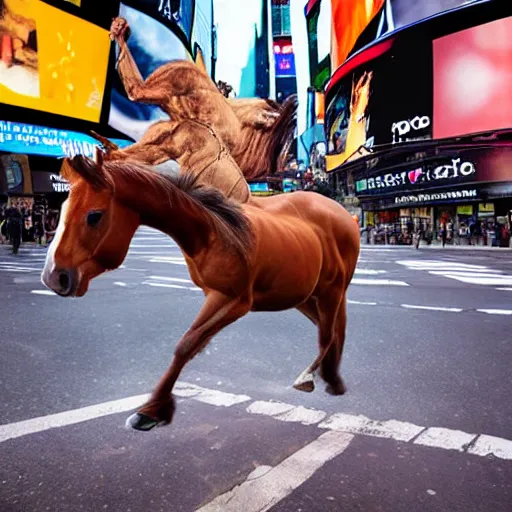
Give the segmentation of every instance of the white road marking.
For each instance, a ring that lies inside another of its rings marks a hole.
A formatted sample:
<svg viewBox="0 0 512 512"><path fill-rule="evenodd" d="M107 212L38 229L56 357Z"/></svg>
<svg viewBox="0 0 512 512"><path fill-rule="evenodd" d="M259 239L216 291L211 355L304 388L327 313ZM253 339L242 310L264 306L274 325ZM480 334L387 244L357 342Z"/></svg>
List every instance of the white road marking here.
<svg viewBox="0 0 512 512"><path fill-rule="evenodd" d="M148 278L158 280L175 282L188 283L193 283L191 280L187 279L171 277L157 276L151 276Z"/></svg>
<svg viewBox="0 0 512 512"><path fill-rule="evenodd" d="M161 241L166 239L166 237L164 236L147 236L149 237L143 236L139 236L135 235L133 239L137 241L137 242L142 240L147 241Z"/></svg>
<svg viewBox="0 0 512 512"><path fill-rule="evenodd" d="M424 428L424 427L396 420L380 421L372 420L362 415L357 416L341 413L330 416L326 421L320 423L319 428L342 431L354 434L358 434L393 439L399 441L408 442L418 435Z"/></svg>
<svg viewBox="0 0 512 512"><path fill-rule="evenodd" d="M166 244L156 244L152 245L148 244L132 244L131 243L130 248L164 248L177 247L177 245L175 244L170 243Z"/></svg>
<svg viewBox="0 0 512 512"><path fill-rule="evenodd" d="M362 247L361 246L360 251L377 252L396 252L396 250L394 249L374 249L366 247Z"/></svg>
<svg viewBox="0 0 512 512"><path fill-rule="evenodd" d="M450 450L464 451L469 444L476 438L477 434L471 434L461 431L448 429L444 428L432 427L423 432L414 440L414 444L418 444L426 446L435 447Z"/></svg>
<svg viewBox="0 0 512 512"><path fill-rule="evenodd" d="M364 269L360 269L356 268L355 273L355 274L366 275L375 275L384 274L388 272L383 270Z"/></svg>
<svg viewBox="0 0 512 512"><path fill-rule="evenodd" d="M306 481L327 462L340 455L349 446L354 436L348 434L335 432L327 432L274 467L258 478L250 474L244 482L230 491L218 496L211 502L200 508L196 509L196 512L263 512L267 511L285 498Z"/></svg>
<svg viewBox="0 0 512 512"><path fill-rule="evenodd" d="M30 293L38 295L57 296L59 296L58 295L50 290L31 290L31 292Z"/></svg>
<svg viewBox="0 0 512 512"><path fill-rule="evenodd" d="M501 291L512 291L512 288L496 288L496 290Z"/></svg>
<svg viewBox="0 0 512 512"><path fill-rule="evenodd" d="M179 285L167 283L158 283L146 281L145 280L142 284L148 285L154 287L172 288L177 289L185 289L189 291L190 287Z"/></svg>
<svg viewBox="0 0 512 512"><path fill-rule="evenodd" d="M280 421L301 423L307 425L318 424L318 428L353 434L391 439L402 442L412 442L441 449L464 451L476 456L494 455L499 458L512 460L512 440L481 434L467 433L457 430L435 427L430 428L392 419L385 421L373 420L362 415L334 414L321 421L328 415L324 411L309 409L280 402L253 401L246 409L250 414L266 415ZM107 415L130 411L142 405L150 395L144 394L68 411L0 426L0 442L51 429L83 422ZM176 385L173 392L176 396L220 407L229 407L249 401L252 397L206 388L180 381ZM471 448L467 446L477 438Z"/></svg>
<svg viewBox="0 0 512 512"><path fill-rule="evenodd" d="M401 304L401 307L408 309L415 309L433 311L454 312L461 312L464 310L460 308L446 307L427 306L417 305Z"/></svg>
<svg viewBox="0 0 512 512"><path fill-rule="evenodd" d="M477 309L478 312L484 313L492 315L512 315L512 310L496 309Z"/></svg>
<svg viewBox="0 0 512 512"><path fill-rule="evenodd" d="M373 279L357 278L353 278L350 284L363 285L368 285L391 286L410 286L406 282L402 281L389 280L383 279Z"/></svg>
<svg viewBox="0 0 512 512"><path fill-rule="evenodd" d="M281 421L288 422L297 422L306 425L310 425L317 424L325 418L326 412L313 409L309 409L301 406L295 406L281 402L271 401L255 401L246 409L249 413L254 414L270 416Z"/></svg>
<svg viewBox="0 0 512 512"><path fill-rule="evenodd" d="M495 286L502 285L506 286L508 285L512 285L512 276L501 276L497 275L484 277L468 277L453 275L448 274L450 273L445 273L444 276L453 279L457 280L461 282L469 284L484 285L490 285Z"/></svg>
<svg viewBox="0 0 512 512"><path fill-rule="evenodd" d="M160 258L156 259L157 258L153 258L149 260L149 262L154 263L162 263L171 264L182 265L186 265L186 263L185 261L173 260L169 260Z"/></svg>
<svg viewBox="0 0 512 512"><path fill-rule="evenodd" d="M474 445L469 448L468 453L481 456L493 455L499 458L507 460L512 460L512 441L492 436L484 435L480 435L474 444Z"/></svg>
<svg viewBox="0 0 512 512"><path fill-rule="evenodd" d="M375 302L368 302L351 300L347 300L348 305L349 304L362 305L366 305L375 306L379 304Z"/></svg>
<svg viewBox="0 0 512 512"><path fill-rule="evenodd" d="M117 286L124 287L128 286L127 285L126 283L122 282L114 282L113 284Z"/></svg>
<svg viewBox="0 0 512 512"><path fill-rule="evenodd" d="M113 414L129 411L142 405L149 395L139 395L131 397L107 402L82 408L27 420L0 426L0 442L2 442L27 435L44 431L54 428L58 428Z"/></svg>

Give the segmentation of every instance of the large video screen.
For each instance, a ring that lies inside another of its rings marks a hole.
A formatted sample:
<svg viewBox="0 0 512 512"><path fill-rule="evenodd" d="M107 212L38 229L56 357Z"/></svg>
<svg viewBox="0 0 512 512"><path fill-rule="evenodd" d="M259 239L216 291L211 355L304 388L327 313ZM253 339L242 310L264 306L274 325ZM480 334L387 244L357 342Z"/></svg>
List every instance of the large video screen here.
<svg viewBox="0 0 512 512"><path fill-rule="evenodd" d="M382 10L385 0L331 0L332 12L332 36L331 55L332 71L336 70L346 59L350 53L360 35L376 15Z"/></svg>
<svg viewBox="0 0 512 512"><path fill-rule="evenodd" d="M192 28L195 5L195 0L127 0L127 4L155 18L176 24L183 32L189 42L192 34Z"/></svg>
<svg viewBox="0 0 512 512"><path fill-rule="evenodd" d="M38 0L3 0L0 4L0 31L2 35L0 47L0 103L43 111L94 122L99 122L103 101L110 47L108 31Z"/></svg>
<svg viewBox="0 0 512 512"><path fill-rule="evenodd" d="M397 38L378 44L386 49L381 55L374 57L375 49L370 48L361 55L361 64L341 78L329 93L325 120L327 144L327 169L331 170L348 160L363 146L368 147L379 145L432 138L432 46L430 41Z"/></svg>
<svg viewBox="0 0 512 512"><path fill-rule="evenodd" d="M333 42L331 59L334 72L350 55L383 36L397 29L446 11L483 0L332 0L333 32Z"/></svg>
<svg viewBox="0 0 512 512"><path fill-rule="evenodd" d="M481 25L434 40L434 138L450 137L464 134L512 127L512 95L510 91L512 58L512 16Z"/></svg>

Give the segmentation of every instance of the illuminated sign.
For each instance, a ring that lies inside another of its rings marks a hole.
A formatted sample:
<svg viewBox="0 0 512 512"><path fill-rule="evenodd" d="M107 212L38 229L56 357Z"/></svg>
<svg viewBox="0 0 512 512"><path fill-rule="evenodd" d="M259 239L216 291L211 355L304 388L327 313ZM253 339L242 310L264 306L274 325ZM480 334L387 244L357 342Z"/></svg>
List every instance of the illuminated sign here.
<svg viewBox="0 0 512 512"><path fill-rule="evenodd" d="M52 186L53 191L58 192L69 192L70 188L70 184L64 179L58 175L56 174L50 174L50 179Z"/></svg>
<svg viewBox="0 0 512 512"><path fill-rule="evenodd" d="M70 131L59 130L42 126L4 121L0 121L0 151L8 153L14 153L38 155L54 157L60 157L71 156L75 154L81 154L93 158L95 154L95 148L99 145L97 141L91 137L81 133ZM111 139L120 147L126 147L132 143L127 140Z"/></svg>
<svg viewBox="0 0 512 512"><path fill-rule="evenodd" d="M12 28L2 37L2 46L8 49L1 55L7 66L0 67L0 101L10 105L37 110L99 123L101 113L111 44L108 31L39 0L18 0L13 2L8 2L8 15L11 21L5 25Z"/></svg>
<svg viewBox="0 0 512 512"><path fill-rule="evenodd" d="M476 174L476 168L474 164L470 162L461 162L460 158L452 159L452 164L438 166L431 170L423 167L407 171L386 174L357 181L356 184L356 192L363 192L367 190L383 189L412 186L434 181L456 180Z"/></svg>
<svg viewBox="0 0 512 512"><path fill-rule="evenodd" d="M395 197L395 204L414 203L423 203L443 201L448 200L471 199L475 199L478 197L478 193L476 189L465 189L467 190L462 190L431 193L424 193L415 195L399 196Z"/></svg>

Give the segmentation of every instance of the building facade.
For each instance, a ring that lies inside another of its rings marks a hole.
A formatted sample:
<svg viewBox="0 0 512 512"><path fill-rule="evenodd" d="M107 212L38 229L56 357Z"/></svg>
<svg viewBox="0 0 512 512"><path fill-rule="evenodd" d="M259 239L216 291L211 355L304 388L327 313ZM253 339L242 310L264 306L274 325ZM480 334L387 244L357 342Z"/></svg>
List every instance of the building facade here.
<svg viewBox="0 0 512 512"><path fill-rule="evenodd" d="M44 218L45 223L56 225L61 205L70 187L59 175L62 156L79 153L93 157L98 142L89 135L91 130L109 138L122 147L137 141L150 124L165 116L159 108L132 102L127 98L116 68L116 45L110 41L109 32L112 19L119 15L125 17L132 28L128 44L142 75L146 77L162 64L177 58L195 60L200 56L208 72L213 73L215 61L213 38L213 0L115 0L104 3L100 8L91 0L1 0L0 5L0 213L9 206L17 206L25 212L27 233L36 219Z"/></svg>
<svg viewBox="0 0 512 512"><path fill-rule="evenodd" d="M406 0L375 0L369 10L361 11L362 1L345 2L340 11L336 11L333 0L333 20L332 75L325 91L325 134L327 146L326 166L331 178L361 210L361 223L376 229L377 239L394 243L412 243L412 230L420 228L435 239L444 229L455 243L471 243L470 234L475 234L479 244L509 246L512 221L512 102L505 77L512 71L512 3L491 0L467 2L454 0L428 2L420 9L412 9ZM351 32L344 33L335 15L342 11L355 19Z"/></svg>

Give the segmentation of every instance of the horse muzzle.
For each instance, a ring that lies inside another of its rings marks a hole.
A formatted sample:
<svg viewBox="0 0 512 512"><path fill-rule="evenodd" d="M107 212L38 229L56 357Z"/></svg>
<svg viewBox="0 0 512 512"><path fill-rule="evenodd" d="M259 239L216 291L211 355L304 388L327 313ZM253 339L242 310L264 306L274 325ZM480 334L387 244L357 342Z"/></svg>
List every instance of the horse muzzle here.
<svg viewBox="0 0 512 512"><path fill-rule="evenodd" d="M41 279L43 284L62 297L69 297L75 295L79 285L79 272L75 269L71 269L55 268L50 271L44 270Z"/></svg>

